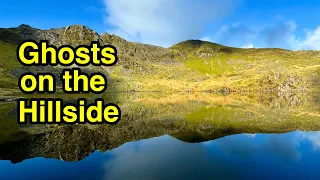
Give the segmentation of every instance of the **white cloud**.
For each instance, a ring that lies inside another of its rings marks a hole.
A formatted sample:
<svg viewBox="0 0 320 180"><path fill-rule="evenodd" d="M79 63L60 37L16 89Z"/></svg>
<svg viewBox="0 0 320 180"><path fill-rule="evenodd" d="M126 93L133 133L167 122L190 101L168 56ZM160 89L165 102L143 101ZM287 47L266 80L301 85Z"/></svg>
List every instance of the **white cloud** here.
<svg viewBox="0 0 320 180"><path fill-rule="evenodd" d="M256 134L245 134L247 137L254 138L256 137Z"/></svg>
<svg viewBox="0 0 320 180"><path fill-rule="evenodd" d="M282 48L296 50L302 50L306 49L311 50L320 50L320 26L313 30L307 31L304 37L297 38L297 26L295 21L283 21L268 25L259 27L242 24L234 24L230 26L222 26L219 31L210 36L210 34L201 39L229 46L245 48L253 48L253 43L256 47L271 48Z"/></svg>
<svg viewBox="0 0 320 180"><path fill-rule="evenodd" d="M200 40L205 41L211 41L213 40L209 37L211 36L204 36L206 37L201 37Z"/></svg>
<svg viewBox="0 0 320 180"><path fill-rule="evenodd" d="M106 10L107 15L106 19L106 23L113 26L112 32L129 40L134 41L139 41L145 43L157 45L168 46L181 41L189 39L199 39L203 32L205 25L208 23L221 18L232 12L233 8L238 4L236 0L225 0L222 2L218 0L200 0L196 1L190 0L141 0L137 1L129 0L105 0Z"/></svg>
<svg viewBox="0 0 320 180"><path fill-rule="evenodd" d="M250 48L254 48L254 45L252 43L246 44L240 48L246 48L246 49Z"/></svg>
<svg viewBox="0 0 320 180"><path fill-rule="evenodd" d="M297 135L300 135L302 140L305 140L303 139L310 141L312 143L314 150L319 151L320 151L320 132L313 132L305 133L301 132Z"/></svg>
<svg viewBox="0 0 320 180"><path fill-rule="evenodd" d="M196 1L190 0L141 0L137 1L129 0L104 0L106 9L106 15L105 20L109 27L108 32L118 35L128 40L167 47L179 42L190 39L200 39L217 43L229 46L247 48L259 47L266 48L281 48L297 50L302 49L320 50L320 26L315 29L307 31L305 35L297 37L297 26L295 21L286 21L284 18L280 19L276 19L266 22L269 24L251 25L238 23L223 26L216 32L211 32L211 34L202 34L209 29L205 29L209 25L227 16L239 3L239 1L233 0L225 0L222 2L218 0L200 0Z"/></svg>
<svg viewBox="0 0 320 180"><path fill-rule="evenodd" d="M262 26L251 26L244 24L234 24L230 26L222 26L219 31L211 36L207 36L207 40L229 46L247 48L253 48L253 44L260 47L267 47L269 48L274 47L287 48L291 48L292 42L295 36L296 25L294 21L287 21L285 22L278 22L270 25Z"/></svg>
<svg viewBox="0 0 320 180"><path fill-rule="evenodd" d="M320 50L320 26L319 26L313 31L307 31L307 34L305 39L301 40L295 40L294 47L296 49L303 49Z"/></svg>

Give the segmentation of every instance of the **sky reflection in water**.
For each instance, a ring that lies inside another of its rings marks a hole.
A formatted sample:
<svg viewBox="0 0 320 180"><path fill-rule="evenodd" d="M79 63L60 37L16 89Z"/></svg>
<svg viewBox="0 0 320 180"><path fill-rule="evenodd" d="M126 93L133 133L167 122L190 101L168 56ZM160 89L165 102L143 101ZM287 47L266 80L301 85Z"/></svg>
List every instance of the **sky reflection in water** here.
<svg viewBox="0 0 320 180"><path fill-rule="evenodd" d="M320 174L318 173L320 158L320 132L303 132L297 131L285 134L243 134L230 136L207 142L194 144L182 142L169 136L164 136L136 142L127 143L120 147L104 153L96 152L83 160L78 162L64 162L60 160L40 158L29 159L17 164L12 164L8 161L0 161L0 179L68 179L72 178L77 179L166 179L224 178L239 179L281 179L285 178L296 179L320 179Z"/></svg>

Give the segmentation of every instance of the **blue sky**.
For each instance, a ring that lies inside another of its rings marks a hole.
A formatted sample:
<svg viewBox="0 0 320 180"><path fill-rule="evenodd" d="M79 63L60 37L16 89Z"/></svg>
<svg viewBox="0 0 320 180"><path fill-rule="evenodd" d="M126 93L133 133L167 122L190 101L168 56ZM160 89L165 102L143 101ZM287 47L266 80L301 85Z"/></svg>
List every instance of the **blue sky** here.
<svg viewBox="0 0 320 180"><path fill-rule="evenodd" d="M13 27L23 24L28 24L34 27L42 29L48 29L54 27L62 27L74 24L83 24L100 33L107 32L121 36L128 40L168 47L183 40L192 39L200 39L237 47L277 47L291 49L320 49L320 0L307 1L303 0L202 0L195 1L191 0L80 0L57 0L53 1L27 0L14 1L10 0L1 0L0 5L0 27Z"/></svg>

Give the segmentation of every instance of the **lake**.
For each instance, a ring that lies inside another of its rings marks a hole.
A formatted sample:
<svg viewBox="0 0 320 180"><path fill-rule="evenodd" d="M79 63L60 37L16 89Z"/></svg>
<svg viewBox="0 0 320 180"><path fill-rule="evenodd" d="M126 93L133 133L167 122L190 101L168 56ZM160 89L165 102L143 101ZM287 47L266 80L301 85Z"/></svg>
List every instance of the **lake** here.
<svg viewBox="0 0 320 180"><path fill-rule="evenodd" d="M69 103L76 103L77 98L87 98L89 102L97 98L104 98L106 102L117 103L122 111L122 118L117 125L36 125L32 124L18 125L16 118L17 111L15 102L0 103L0 179L151 179L320 179L319 169L318 165L320 161L320 94L262 94L254 93L248 94L172 93L107 93L100 95L54 95Z"/></svg>

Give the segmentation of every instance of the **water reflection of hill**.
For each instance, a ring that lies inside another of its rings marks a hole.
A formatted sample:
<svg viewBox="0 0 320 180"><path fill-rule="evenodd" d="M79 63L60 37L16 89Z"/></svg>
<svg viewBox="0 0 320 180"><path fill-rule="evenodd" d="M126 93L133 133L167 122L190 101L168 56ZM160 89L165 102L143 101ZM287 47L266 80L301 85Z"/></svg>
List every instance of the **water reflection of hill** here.
<svg viewBox="0 0 320 180"><path fill-rule="evenodd" d="M178 94L146 93L133 94L123 93L114 96L110 93L102 95L107 101L116 103L122 108L122 120L116 125L85 125L63 126L47 125L27 125L20 128L16 122L16 116L15 104L0 104L0 127L1 131L0 152L0 159L7 159L13 162L19 162L32 157L44 157L60 159L68 161L78 161L89 155L95 150L104 151L118 147L128 142L160 136L167 134L186 142L199 142L211 140L233 134L246 133L282 133L296 130L311 131L320 130L320 104L318 94L234 94L224 95L204 93ZM64 98L67 102L73 102L76 97L69 96ZM86 97L90 100L97 99L96 95Z"/></svg>

